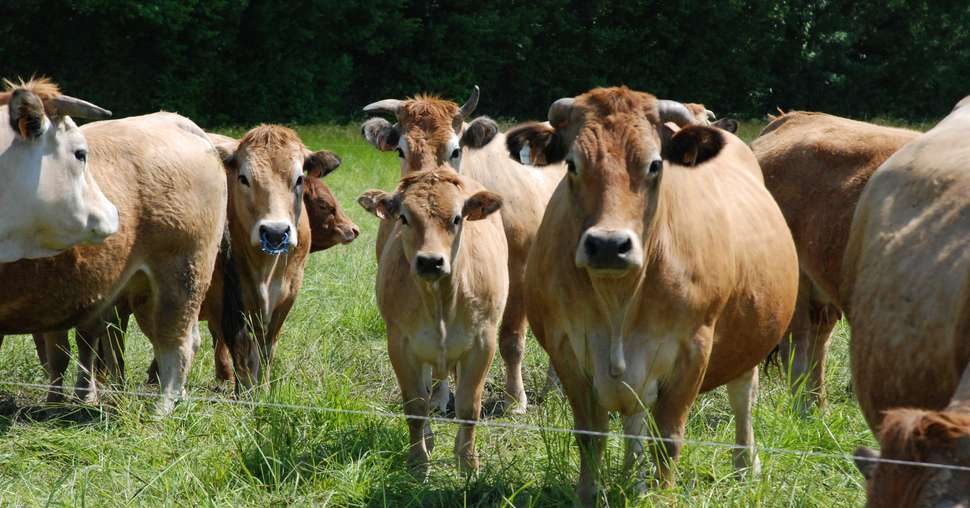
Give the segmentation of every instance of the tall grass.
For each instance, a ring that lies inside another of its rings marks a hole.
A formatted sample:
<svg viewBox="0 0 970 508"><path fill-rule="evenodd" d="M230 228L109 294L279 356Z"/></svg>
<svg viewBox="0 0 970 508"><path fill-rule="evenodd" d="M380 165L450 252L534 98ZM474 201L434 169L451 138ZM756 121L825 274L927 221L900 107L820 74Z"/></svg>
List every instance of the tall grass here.
<svg viewBox="0 0 970 508"><path fill-rule="evenodd" d="M406 469L407 428L404 419L194 401L181 402L170 418L152 420L150 400L118 396L104 410L90 412L89 417L36 421L11 408L41 404L43 393L0 386L0 505L258 505L281 504L343 506L563 506L574 502L573 486L578 474L578 454L573 438L567 434L481 427L477 441L483 467L477 475L463 476L457 470L451 453L456 427L438 422L430 476L424 483L414 480ZM354 204L357 196L368 188L392 189L398 176L396 155L377 152L359 140L356 126L298 126L310 149L330 148L343 158L343 166L326 180L363 233L355 243L310 256L302 293L286 324L274 368L274 386L259 400L298 405L402 412L402 404L385 349L383 325L374 302L376 220ZM864 497L861 477L849 461L760 451L764 471L759 478L739 482L733 478L730 450L687 444L679 466L680 479L674 488L637 498L622 471L622 441L610 439L606 453L605 493L610 506L838 506L862 504ZM840 324L833 340L827 375L829 405L803 418L796 413L783 375L776 370L763 372L755 417L756 442L762 447L842 453L873 442L853 397L848 393L847 330ZM690 414L687 439L733 443L733 421L723 388L699 397ZM0 381L45 382L29 337L9 337L0 356ZM572 418L564 397L556 393L521 416L502 418L504 422L571 428ZM152 348L134 325L128 341L128 388L142 390ZM211 391L214 384L211 347L201 348L190 376L190 393L202 397L228 397ZM547 362L544 352L530 338L524 369L530 395L541 387ZM749 140L764 123L743 122L741 134ZM496 361L491 376L501 384L501 361ZM623 431L619 421L613 420L611 430Z"/></svg>

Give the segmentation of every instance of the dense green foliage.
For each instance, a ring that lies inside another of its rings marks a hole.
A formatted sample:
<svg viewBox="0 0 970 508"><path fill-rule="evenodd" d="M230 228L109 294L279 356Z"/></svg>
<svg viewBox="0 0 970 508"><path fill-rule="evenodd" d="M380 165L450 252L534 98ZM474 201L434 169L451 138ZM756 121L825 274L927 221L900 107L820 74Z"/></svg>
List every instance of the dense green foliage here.
<svg viewBox="0 0 970 508"><path fill-rule="evenodd" d="M349 119L370 101L431 91L461 101L474 83L483 86L482 112L496 117L541 117L552 100L600 85L623 84L671 98L707 103L719 113L759 118L778 107L819 110L859 117L884 116L920 119L941 116L969 91L964 83L970 72L970 3L959 0L764 0L607 2L561 0L469 2L442 0L423 2L312 0L34 0L0 0L0 76L51 75L69 91L125 115L164 109L180 111L204 125Z"/></svg>

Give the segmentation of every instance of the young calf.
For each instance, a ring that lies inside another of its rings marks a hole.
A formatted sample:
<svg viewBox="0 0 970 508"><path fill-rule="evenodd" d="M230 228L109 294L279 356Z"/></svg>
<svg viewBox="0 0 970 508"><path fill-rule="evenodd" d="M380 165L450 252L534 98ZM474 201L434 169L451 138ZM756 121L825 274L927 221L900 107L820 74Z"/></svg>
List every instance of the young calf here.
<svg viewBox="0 0 970 508"><path fill-rule="evenodd" d="M376 289L378 305L387 329L389 355L400 385L406 415L424 417L428 416L432 369L440 372L457 371L456 414L462 421L479 419L484 381L496 349L496 332L506 301L509 280L507 244L500 216L493 213L501 207L501 198L473 180L461 176L446 167L433 170L410 173L402 179L395 193L368 190L358 200L362 207L379 218L393 223L393 228L380 256ZM432 436L427 419L409 419L411 449L408 460L413 472L422 477L427 470ZM478 469L478 460L474 444L474 425L463 424L457 435L454 451L461 469Z"/></svg>

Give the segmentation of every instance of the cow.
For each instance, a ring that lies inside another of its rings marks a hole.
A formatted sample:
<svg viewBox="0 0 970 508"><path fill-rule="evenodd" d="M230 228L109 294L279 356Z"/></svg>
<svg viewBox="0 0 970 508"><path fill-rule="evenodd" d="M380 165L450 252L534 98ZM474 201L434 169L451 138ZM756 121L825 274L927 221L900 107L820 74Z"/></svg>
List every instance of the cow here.
<svg viewBox="0 0 970 508"><path fill-rule="evenodd" d="M240 280L247 295L257 295L251 307L263 307L262 294L257 288L245 285L263 273L270 273L270 287L290 288L287 293L266 304L271 309L291 305L299 286L296 276L302 278L302 263L279 263L280 268L266 267L275 263L231 263L232 271L226 260L231 251L240 252L248 248L245 239L238 241L238 236L220 254L210 287L203 304L200 319L208 320L214 340L217 381L227 385L235 385L235 375L229 346L221 337L225 294L224 279ZM306 157L302 199L311 232L309 252L324 250L338 244L350 243L359 235L359 229L342 211L334 196L321 179L340 165L340 158L328 151L319 151L310 157L303 153L291 154L293 158ZM79 355L92 354L87 345L93 343L99 344L98 359L103 361L94 369L105 378L122 379L124 370L124 332L127 328L130 309L122 302L89 326L79 328L78 332L84 339L79 344ZM68 362L68 332L50 332L45 334L33 334L41 363L50 373L49 403L61 400L61 381ZM272 188L273 172L285 173L285 165L286 155L254 149L245 153L262 162L253 164L263 170L253 177L252 187L261 191ZM238 151L239 140L218 134L206 133L228 158L231 152ZM236 208L229 209L230 222L247 220ZM149 382L158 382L157 365L154 361L149 369ZM271 329L286 317L284 313L269 320ZM240 277L236 270L247 269L258 271L247 277ZM263 258L252 247L246 261ZM239 301L240 296L231 289L229 297ZM294 150L293 146L284 146L277 151ZM273 125L260 128L285 129ZM247 307L250 316L257 311ZM231 180L226 183L231 186L237 182Z"/></svg>
<svg viewBox="0 0 970 508"><path fill-rule="evenodd" d="M0 96L0 176L3 182L0 188L0 263L55 255L78 244L97 244L118 230L118 210L106 197L87 167L89 148L85 135L72 118L101 120L111 116L111 112L82 100L61 94L57 85L46 79L37 79L16 84L5 80L6 89Z"/></svg>
<svg viewBox="0 0 970 508"><path fill-rule="evenodd" d="M889 157L873 174L860 197L851 224L843 264L839 298L851 328L850 361L854 390L871 431L881 434L889 409L910 408L936 412L963 408L970 397L970 298L970 229L970 145L966 142L970 129L970 96L961 100L947 117Z"/></svg>
<svg viewBox="0 0 970 508"><path fill-rule="evenodd" d="M508 151L514 156L527 144L549 162L566 161L568 173L551 198L527 264L525 302L533 332L550 357L573 410L576 431L607 432L611 410L623 414L624 434L639 436L646 434L645 411L650 408L662 443L655 444L661 483L671 486L689 409L697 394L725 384L736 420L735 468L756 473L760 465L754 450L751 409L757 390L758 363L775 346L788 325L795 303L798 276L795 248L781 212L765 188L755 156L740 139L721 129L693 124L693 117L682 104L623 87L595 89L578 97L560 99L549 108L549 124L531 123L512 129L507 136ZM583 503L593 505L605 437L577 433L581 456L578 496ZM644 457L642 439L628 439L624 464L642 489L646 485L639 466ZM662 147L661 129L677 130Z"/></svg>
<svg viewBox="0 0 970 508"><path fill-rule="evenodd" d="M412 472L420 478L426 474L433 437L428 420L432 372L457 371L455 402L456 417L463 420L456 438L454 452L461 470L476 470L479 464L472 421L479 420L484 383L496 349L496 334L508 294L508 247L500 215L494 213L504 205L502 199L472 179L458 174L449 166L410 172L402 178L396 191L392 193L376 190L367 191L358 200L363 208L392 226L379 259L376 289L378 306L386 326L389 354L403 397L405 414L420 418L408 419L410 442L408 462Z"/></svg>
<svg viewBox="0 0 970 508"><path fill-rule="evenodd" d="M826 354L831 333L842 314L838 304L841 266L853 213L862 190L872 174L888 157L920 134L915 131L876 125L821 113L794 111L773 118L751 145L763 172L766 186L780 206L792 233L798 251L800 268L799 296L789 332L791 343L784 339L779 346L779 355L786 366L790 362L791 393L798 394L797 406L804 414L813 404L824 405L825 395L823 380Z"/></svg>
<svg viewBox="0 0 970 508"><path fill-rule="evenodd" d="M208 289L225 224L226 180L218 153L203 131L188 119L172 113L157 113L149 115L91 123L79 128L86 142L86 170L118 212L119 230L97 245L79 245L55 256L31 260L21 260L0 266L0 333L9 334L64 330L76 326L91 326L120 301L129 306L152 345L159 363L160 396L156 410L162 414L170 412L182 390L200 338L197 323L200 306ZM81 354L76 394L88 401L97 397L96 384L89 374L94 370L94 354ZM83 349L90 352L95 345Z"/></svg>
<svg viewBox="0 0 970 508"><path fill-rule="evenodd" d="M362 127L363 136L380 151L397 151L402 177L414 171L433 169L445 164L504 197L501 214L509 249L510 290L499 333L499 349L506 368L505 400L507 412L524 414L528 403L521 372L525 343L526 318L523 300L525 263L548 199L565 173L562 164L554 164L541 169L510 160L505 153L505 137L491 119L481 117L470 123L465 123L477 106L480 95L477 85L468 100L460 108L456 103L429 96L418 96L407 100L387 99L368 105L363 110L369 114L390 116L396 119L395 125L380 117L368 120ZM382 222L378 231L377 252L379 257L392 226L388 223ZM438 389L435 401L442 409L447 402L447 389Z"/></svg>
<svg viewBox="0 0 970 508"><path fill-rule="evenodd" d="M864 447L855 451L856 465L866 478L867 506L871 508L914 507L970 507L970 413L965 403L959 406L952 406L943 411L933 411L903 408L886 411L879 434L881 453ZM943 467L911 465L880 461L881 458L893 461L922 462Z"/></svg>

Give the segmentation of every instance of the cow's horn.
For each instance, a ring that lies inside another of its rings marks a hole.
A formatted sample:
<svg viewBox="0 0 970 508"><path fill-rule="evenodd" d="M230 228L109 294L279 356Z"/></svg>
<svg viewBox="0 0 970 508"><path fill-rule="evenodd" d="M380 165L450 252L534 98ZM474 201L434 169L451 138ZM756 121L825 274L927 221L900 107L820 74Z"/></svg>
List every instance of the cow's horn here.
<svg viewBox="0 0 970 508"><path fill-rule="evenodd" d="M383 114L392 115L396 117L401 107L402 101L398 99L386 99L372 103L364 107L363 112L371 114Z"/></svg>
<svg viewBox="0 0 970 508"><path fill-rule="evenodd" d="M679 102L671 100L658 100L657 105L661 123L672 121L681 126L692 124L694 119L688 108Z"/></svg>
<svg viewBox="0 0 970 508"><path fill-rule="evenodd" d="M480 89L478 85L475 85L473 88L472 93L468 100L461 106L460 110L460 114L462 119L466 119L473 113L477 106L480 96Z"/></svg>
<svg viewBox="0 0 970 508"><path fill-rule="evenodd" d="M80 118L96 120L103 120L112 117L112 112L86 101L65 95L60 95L44 101L45 110L49 116L70 116L76 118Z"/></svg>
<svg viewBox="0 0 970 508"><path fill-rule="evenodd" d="M709 122L713 122L716 120L716 116L714 112L708 109L705 109L705 113L707 118Z"/></svg>
<svg viewBox="0 0 970 508"><path fill-rule="evenodd" d="M575 98L560 98L551 105L548 112L548 118L553 128L559 128L563 126L568 119L569 110L571 109L575 101Z"/></svg>

